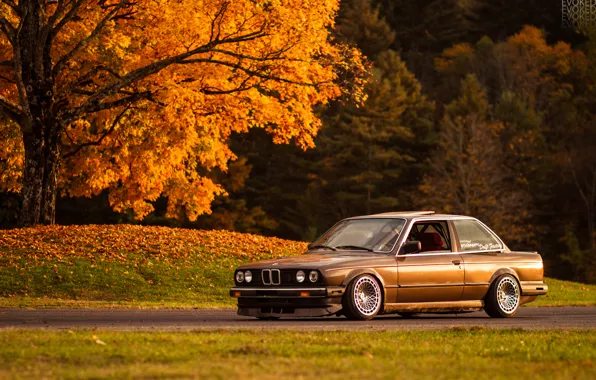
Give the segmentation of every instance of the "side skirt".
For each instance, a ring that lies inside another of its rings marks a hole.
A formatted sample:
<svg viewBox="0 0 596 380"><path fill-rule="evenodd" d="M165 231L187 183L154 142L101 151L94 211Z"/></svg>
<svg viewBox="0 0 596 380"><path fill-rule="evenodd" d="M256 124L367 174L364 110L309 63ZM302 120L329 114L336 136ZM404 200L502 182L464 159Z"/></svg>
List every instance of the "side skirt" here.
<svg viewBox="0 0 596 380"><path fill-rule="evenodd" d="M480 300L468 300L464 301L433 302L401 303L386 303L382 314L388 314L406 312L410 313L419 312L439 313L448 312L466 312L479 311L484 308L484 301Z"/></svg>

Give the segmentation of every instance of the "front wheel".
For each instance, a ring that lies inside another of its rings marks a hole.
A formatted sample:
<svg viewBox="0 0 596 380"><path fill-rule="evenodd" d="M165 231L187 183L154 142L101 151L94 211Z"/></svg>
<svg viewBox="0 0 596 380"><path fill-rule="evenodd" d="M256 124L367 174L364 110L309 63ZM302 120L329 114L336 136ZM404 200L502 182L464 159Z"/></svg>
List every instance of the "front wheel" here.
<svg viewBox="0 0 596 380"><path fill-rule="evenodd" d="M488 315L495 318L505 318L514 316L519 308L520 300L520 288L518 282L512 275L504 274L496 279L491 286L485 300L485 310Z"/></svg>
<svg viewBox="0 0 596 380"><path fill-rule="evenodd" d="M382 294L380 285L374 277L370 275L362 275L357 277L349 284L342 303L344 313L348 319L357 320L369 320L375 317L380 310L382 302Z"/></svg>

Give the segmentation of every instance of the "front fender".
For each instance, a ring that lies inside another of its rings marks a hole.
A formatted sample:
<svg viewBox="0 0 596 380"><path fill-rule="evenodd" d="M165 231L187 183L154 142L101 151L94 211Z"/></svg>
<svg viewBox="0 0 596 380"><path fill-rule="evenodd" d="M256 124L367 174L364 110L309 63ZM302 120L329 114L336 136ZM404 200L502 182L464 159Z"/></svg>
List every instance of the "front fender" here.
<svg viewBox="0 0 596 380"><path fill-rule="evenodd" d="M383 305L387 296L386 291L386 286L384 281L382 277L378 272L371 268L361 268L359 269L355 269L349 272L346 276L342 282L342 286L346 287L357 277L364 274L372 275L380 284L382 288L383 300L382 299Z"/></svg>

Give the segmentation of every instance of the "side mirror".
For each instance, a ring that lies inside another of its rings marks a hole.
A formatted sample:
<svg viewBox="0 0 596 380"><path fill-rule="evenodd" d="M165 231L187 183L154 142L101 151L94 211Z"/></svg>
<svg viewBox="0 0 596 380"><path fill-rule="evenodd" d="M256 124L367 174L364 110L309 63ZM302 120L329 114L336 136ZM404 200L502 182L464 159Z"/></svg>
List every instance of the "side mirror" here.
<svg viewBox="0 0 596 380"><path fill-rule="evenodd" d="M421 251L421 242L419 241L408 241L403 245L401 249L401 253L406 254L417 252Z"/></svg>

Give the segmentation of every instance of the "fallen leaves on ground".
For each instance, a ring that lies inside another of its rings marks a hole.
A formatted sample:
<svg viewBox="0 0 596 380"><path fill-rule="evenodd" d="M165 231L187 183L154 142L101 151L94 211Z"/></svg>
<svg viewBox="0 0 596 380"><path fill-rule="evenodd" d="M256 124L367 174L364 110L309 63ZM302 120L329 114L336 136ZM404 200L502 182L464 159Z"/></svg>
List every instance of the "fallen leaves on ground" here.
<svg viewBox="0 0 596 380"><path fill-rule="evenodd" d="M132 256L159 261L175 261L189 259L210 262L223 257L247 261L262 259L284 255L299 254L305 251L307 243L285 240L277 238L219 230L199 230L150 226L126 225L107 225L61 226L50 226L5 230L0 230L0 258L16 259L51 260L67 260L79 257L90 258L105 261L115 260L128 261Z"/></svg>

